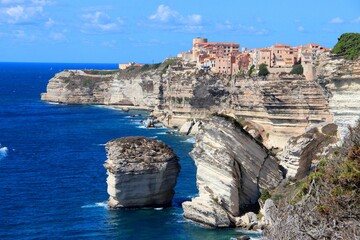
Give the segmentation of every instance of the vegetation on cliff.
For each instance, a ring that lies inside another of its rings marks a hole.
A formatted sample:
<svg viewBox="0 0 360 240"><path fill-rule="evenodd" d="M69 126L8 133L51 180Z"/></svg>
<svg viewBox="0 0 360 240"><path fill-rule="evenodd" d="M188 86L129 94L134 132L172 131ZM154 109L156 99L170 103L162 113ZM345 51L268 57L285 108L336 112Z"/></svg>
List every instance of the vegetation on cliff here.
<svg viewBox="0 0 360 240"><path fill-rule="evenodd" d="M261 76L265 77L266 76L270 73L268 69L266 64L263 63L259 65L259 70L258 75Z"/></svg>
<svg viewBox="0 0 360 240"><path fill-rule="evenodd" d="M343 146L330 156L320 161L316 169L306 178L302 181L283 187L289 191L281 196L286 196L286 200L277 201L279 209L277 214L275 223L266 233L268 239L358 239L360 236L360 131L360 121L357 126L350 129L350 133L344 142Z"/></svg>
<svg viewBox="0 0 360 240"><path fill-rule="evenodd" d="M359 58L360 54L360 33L343 33L338 40L337 44L333 47L331 53L336 54L342 55L346 58L344 59L353 60Z"/></svg>
<svg viewBox="0 0 360 240"><path fill-rule="evenodd" d="M303 66L300 64L295 64L294 66L293 64L292 71L291 69L290 74L295 74L302 75L303 73Z"/></svg>

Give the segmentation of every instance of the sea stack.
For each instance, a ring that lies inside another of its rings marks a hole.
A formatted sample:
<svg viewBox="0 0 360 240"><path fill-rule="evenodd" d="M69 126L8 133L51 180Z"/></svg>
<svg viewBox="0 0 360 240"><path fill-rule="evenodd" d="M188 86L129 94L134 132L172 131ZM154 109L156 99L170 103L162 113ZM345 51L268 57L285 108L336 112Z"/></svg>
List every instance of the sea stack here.
<svg viewBox="0 0 360 240"><path fill-rule="evenodd" d="M178 162L178 158L171 148L164 143L156 139L141 137L125 137L109 141L106 145L107 157L104 166L107 170L108 177L107 179L109 199L108 204L109 208L136 207L165 207L171 205L178 174L180 170L180 166Z"/></svg>
<svg viewBox="0 0 360 240"><path fill-rule="evenodd" d="M241 226L242 222L240 217L247 212L251 211L252 207L257 204L258 199L262 190L276 188L283 178L277 159L260 143L253 138L250 134L246 132L236 120L230 117L224 117L217 116L203 123L197 135L196 143L195 147L190 154L194 160L197 167L197 185L199 192L199 196L182 204L184 211L184 217L199 223L214 227L222 227Z"/></svg>

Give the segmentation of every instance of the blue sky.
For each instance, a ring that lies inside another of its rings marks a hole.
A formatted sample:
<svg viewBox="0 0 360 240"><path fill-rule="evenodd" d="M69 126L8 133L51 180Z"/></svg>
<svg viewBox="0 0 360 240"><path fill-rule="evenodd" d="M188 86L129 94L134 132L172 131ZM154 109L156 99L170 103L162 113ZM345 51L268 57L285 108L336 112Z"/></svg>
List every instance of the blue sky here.
<svg viewBox="0 0 360 240"><path fill-rule="evenodd" d="M211 0L205 1L168 1L146 0L141 1L103 0L0 0L0 62L71 62L116 63L133 61L143 63L159 62L169 56L175 56L178 52L190 49L192 37L206 37L211 41L230 41L237 42L243 47L253 48L270 46L275 43L282 43L292 45L304 45L310 42L315 42L327 47L332 47L343 32L360 32L360 0L314 0L288 1L282 0L220 1Z"/></svg>

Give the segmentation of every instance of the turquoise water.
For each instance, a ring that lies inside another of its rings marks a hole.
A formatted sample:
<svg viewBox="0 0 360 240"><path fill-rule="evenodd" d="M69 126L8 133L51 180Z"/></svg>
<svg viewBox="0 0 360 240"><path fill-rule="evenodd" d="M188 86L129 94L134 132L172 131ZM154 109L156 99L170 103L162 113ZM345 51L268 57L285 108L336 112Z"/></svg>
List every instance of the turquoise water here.
<svg viewBox="0 0 360 240"><path fill-rule="evenodd" d="M145 112L133 112L127 113L99 106L63 105L40 102L40 93L45 92L47 82L56 73L64 69L113 69L118 66L114 64L63 64L41 63L0 63L0 213L0 239L230 239L241 234L234 230L223 230L207 229L183 219L182 214L181 203L196 195L196 169L188 153L193 147L191 138L165 134L168 129L144 129L138 122L144 118ZM172 147L179 157L182 168L179 176L172 207L164 209L134 209L110 210L105 207L108 196L106 190L106 172L102 165L106 158L104 144L109 140L124 136L145 136L160 139ZM141 117L131 118L130 114L141 113Z"/></svg>

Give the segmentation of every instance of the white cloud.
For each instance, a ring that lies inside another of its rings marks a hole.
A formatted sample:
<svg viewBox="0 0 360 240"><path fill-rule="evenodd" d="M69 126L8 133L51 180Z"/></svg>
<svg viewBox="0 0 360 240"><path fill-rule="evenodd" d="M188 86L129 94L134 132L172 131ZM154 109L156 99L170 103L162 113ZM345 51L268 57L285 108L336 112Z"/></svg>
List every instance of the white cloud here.
<svg viewBox="0 0 360 240"><path fill-rule="evenodd" d="M42 18L43 16L43 6L35 4L18 4L14 5L10 5L5 7L0 7L0 23L15 24L22 24L31 23Z"/></svg>
<svg viewBox="0 0 360 240"><path fill-rule="evenodd" d="M297 31L302 32L306 31L304 30L306 29L302 26L299 26L297 29Z"/></svg>
<svg viewBox="0 0 360 240"><path fill-rule="evenodd" d="M171 10L170 7L163 5L159 5L155 14L152 15L148 18L151 20L156 20L160 21L165 22L169 21L171 18L175 18L178 17L179 14L175 11Z"/></svg>
<svg viewBox="0 0 360 240"><path fill-rule="evenodd" d="M202 20L202 16L197 14L192 15L188 16L188 18L187 19L189 24L201 24Z"/></svg>
<svg viewBox="0 0 360 240"><path fill-rule="evenodd" d="M360 23L360 16L352 21L355 23Z"/></svg>
<svg viewBox="0 0 360 240"><path fill-rule="evenodd" d="M120 18L114 19L113 19L108 15L103 12L97 11L98 12L81 15L84 22L83 31L86 32L93 33L92 31L110 32L115 31L119 31L121 27L124 23Z"/></svg>
<svg viewBox="0 0 360 240"><path fill-rule="evenodd" d="M332 24L339 24L344 23L344 20L343 19L339 17L336 17L330 20L331 25Z"/></svg>
<svg viewBox="0 0 360 240"><path fill-rule="evenodd" d="M44 12L44 7L49 6L55 4L55 1L45 0L0 0L1 5L0 6L0 23L15 24L29 24L40 23L46 19L46 15Z"/></svg>
<svg viewBox="0 0 360 240"><path fill-rule="evenodd" d="M218 30L227 31L235 31L243 34L258 35L264 35L268 34L269 31L265 29L260 29L253 26L248 26L241 24L234 24L229 21L225 21L224 23L220 23L216 25L216 27Z"/></svg>
<svg viewBox="0 0 360 240"><path fill-rule="evenodd" d="M159 5L155 13L149 16L150 23L145 24L145 25L157 28L174 31L183 32L198 32L203 29L202 22L202 16L198 14L194 14L185 16L165 5Z"/></svg>
<svg viewBox="0 0 360 240"><path fill-rule="evenodd" d="M15 4L22 3L25 1L23 0L0 0L0 3L5 5L8 4Z"/></svg>

